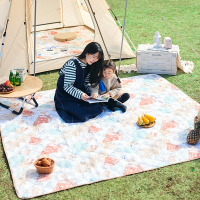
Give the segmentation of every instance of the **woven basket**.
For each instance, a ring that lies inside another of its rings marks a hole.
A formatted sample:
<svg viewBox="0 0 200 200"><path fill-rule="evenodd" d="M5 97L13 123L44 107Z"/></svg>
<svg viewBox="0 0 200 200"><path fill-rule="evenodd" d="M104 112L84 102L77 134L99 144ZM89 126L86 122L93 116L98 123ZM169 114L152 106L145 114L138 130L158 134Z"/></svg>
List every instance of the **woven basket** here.
<svg viewBox="0 0 200 200"><path fill-rule="evenodd" d="M193 145L197 144L197 143L199 140L199 131L195 129L196 130L192 130L188 133L187 137L187 141L188 143Z"/></svg>
<svg viewBox="0 0 200 200"><path fill-rule="evenodd" d="M55 162L52 158L51 161L51 166L47 167L40 166L36 165L37 162L42 160L44 158L39 158L41 159L37 159L34 163L35 168L36 167L38 173L46 174L51 173L53 172L55 164Z"/></svg>

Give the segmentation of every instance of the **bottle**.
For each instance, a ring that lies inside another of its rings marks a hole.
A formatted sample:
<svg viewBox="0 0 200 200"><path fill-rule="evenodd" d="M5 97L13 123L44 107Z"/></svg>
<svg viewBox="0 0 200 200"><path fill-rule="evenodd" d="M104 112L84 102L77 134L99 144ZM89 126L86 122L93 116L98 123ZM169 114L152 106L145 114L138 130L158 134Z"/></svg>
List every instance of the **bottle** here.
<svg viewBox="0 0 200 200"><path fill-rule="evenodd" d="M13 71L11 69L10 72L9 80L12 85L15 85L15 78L13 74Z"/></svg>
<svg viewBox="0 0 200 200"><path fill-rule="evenodd" d="M159 32L157 31L154 36L154 47L156 48L160 48L161 46L161 36Z"/></svg>
<svg viewBox="0 0 200 200"><path fill-rule="evenodd" d="M16 71L15 81L15 85L18 86L22 85L21 84L21 76L20 78L19 73L20 72Z"/></svg>

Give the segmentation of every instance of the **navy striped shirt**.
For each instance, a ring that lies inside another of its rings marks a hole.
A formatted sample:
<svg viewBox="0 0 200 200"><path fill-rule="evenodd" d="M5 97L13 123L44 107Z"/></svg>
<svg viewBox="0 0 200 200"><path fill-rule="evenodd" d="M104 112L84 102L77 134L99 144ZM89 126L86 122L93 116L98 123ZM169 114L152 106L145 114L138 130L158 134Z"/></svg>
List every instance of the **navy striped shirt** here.
<svg viewBox="0 0 200 200"><path fill-rule="evenodd" d="M76 79L76 66L73 60L71 59L65 63L61 69L59 74L62 75L64 74L64 90L68 93L76 98L81 99L81 95L84 93L82 91L75 87L73 85ZM84 85L85 88L88 93L90 93L90 87L88 86L89 80L89 74L88 74L85 80ZM73 57L73 59L76 59L79 63L83 69L87 66L87 64L80 61L77 57Z"/></svg>

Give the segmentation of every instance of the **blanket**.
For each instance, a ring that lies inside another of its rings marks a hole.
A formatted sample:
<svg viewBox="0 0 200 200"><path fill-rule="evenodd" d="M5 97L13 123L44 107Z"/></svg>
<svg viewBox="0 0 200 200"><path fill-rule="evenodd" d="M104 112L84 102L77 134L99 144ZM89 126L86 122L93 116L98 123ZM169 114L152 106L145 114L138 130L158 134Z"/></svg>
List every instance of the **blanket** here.
<svg viewBox="0 0 200 200"><path fill-rule="evenodd" d="M53 98L56 90L38 92L35 96L39 104L39 107L34 107L26 103L23 113L18 116L11 113L10 110L0 107L0 118L1 134L3 145L9 165L17 195L21 198L30 198L104 180L120 177L178 163L200 158L200 142L193 146L188 144L186 140L187 135L194 127L194 118L200 108L199 104L189 97L178 88L160 76L158 75L150 74L122 79L122 85L130 94L130 99L125 103L127 107L127 112L123 113L119 110L115 112L111 112L106 107L104 112L96 118L83 123L73 124L67 124L59 117L55 109ZM49 174L38 174L33 164L35 160L44 157L48 157L55 160L55 167L53 173ZM156 123L154 127L150 128L141 128L136 123L138 117L146 113L156 117ZM8 105L13 108L19 106L19 100L15 99L6 99L0 98L0 101Z"/></svg>

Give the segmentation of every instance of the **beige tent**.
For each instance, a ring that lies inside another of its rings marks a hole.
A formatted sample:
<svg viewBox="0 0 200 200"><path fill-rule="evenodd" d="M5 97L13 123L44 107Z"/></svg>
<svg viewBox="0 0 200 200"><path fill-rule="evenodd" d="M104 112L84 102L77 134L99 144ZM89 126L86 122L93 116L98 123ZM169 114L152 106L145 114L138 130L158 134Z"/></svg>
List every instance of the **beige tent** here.
<svg viewBox="0 0 200 200"><path fill-rule="evenodd" d="M8 0L0 0L0 48L3 41L3 37L6 26L9 13L10 3L10 1Z"/></svg>
<svg viewBox="0 0 200 200"><path fill-rule="evenodd" d="M112 16L109 11L109 7L105 0L37 0L37 6L36 25L37 34L48 32L52 30L61 30L63 29L83 26L93 34L92 42L93 41L100 43L104 51L105 58L119 59L121 46L122 34L121 29L116 24ZM11 1L10 12L9 8L7 3L7 10L1 6L7 0L0 0L0 13L5 13L4 18L0 22L0 40L6 25L6 17L8 16L9 21L8 21L5 40L0 61L0 77L7 76L9 73L10 69L17 68L26 68L29 74L34 74L34 42L33 37L34 27L34 0L15 0ZM67 56L58 57L53 59L52 58L41 60L36 59L35 66L35 72L37 73L61 68L64 63L78 53L75 50L73 55L73 53ZM122 58L131 58L135 56L126 40L124 40L122 54ZM35 55L39 55L37 51Z"/></svg>

